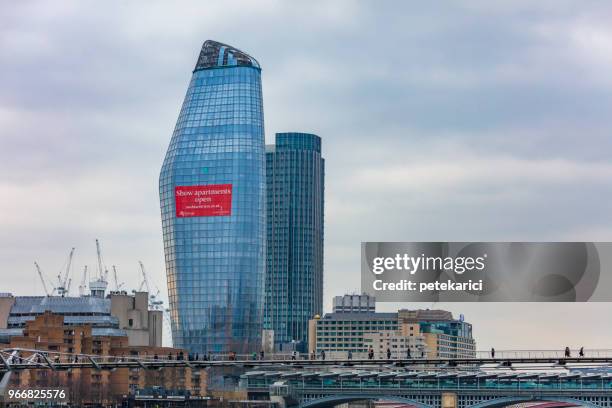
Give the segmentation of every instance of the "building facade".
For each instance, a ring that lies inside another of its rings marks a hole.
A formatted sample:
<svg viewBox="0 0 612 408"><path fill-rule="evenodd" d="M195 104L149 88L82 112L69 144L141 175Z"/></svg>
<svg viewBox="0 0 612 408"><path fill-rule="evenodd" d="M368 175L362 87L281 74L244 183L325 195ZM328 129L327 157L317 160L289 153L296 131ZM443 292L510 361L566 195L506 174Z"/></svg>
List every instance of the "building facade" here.
<svg viewBox="0 0 612 408"><path fill-rule="evenodd" d="M125 368L118 368L114 370L99 370L92 368L75 368L71 370L21 370L8 373L7 384L12 388L61 388L66 389L68 400L79 407L94 404L117 404L124 397L155 388L158 392L183 393L201 396L206 394L207 379L205 370L192 369L188 367L169 367L159 370L152 370ZM73 361L72 354L84 354L108 359L168 357L175 357L185 350L163 347L141 346L129 346L127 336L95 331L91 324L66 324L67 316L47 311L26 322L21 334L10 337L7 343L2 347L46 351L50 360L54 362ZM23 351L21 356L25 358L31 357L40 359L31 352Z"/></svg>
<svg viewBox="0 0 612 408"><path fill-rule="evenodd" d="M275 342L279 348L305 350L308 337L308 322L314 315L322 313L323 299L324 184L324 160L321 154L321 138L315 135L304 133L276 133L276 144L266 147L267 209L267 251L264 320L264 328L274 331Z"/></svg>
<svg viewBox="0 0 612 408"><path fill-rule="evenodd" d="M368 350L372 350L376 359L387 358L387 350L389 351L392 359L420 358L427 356L427 350L425 341L422 336L412 334L406 335L401 330L397 331L389 330L383 330L376 332L364 333L364 344Z"/></svg>
<svg viewBox="0 0 612 408"><path fill-rule="evenodd" d="M425 342L429 355L438 358L469 358L475 356L476 348L475 340L472 337L472 331L471 324L459 321L449 321L447 322L440 322L433 324L425 322L420 325L420 329Z"/></svg>
<svg viewBox="0 0 612 408"><path fill-rule="evenodd" d="M263 307L263 287L265 259L265 147L260 66L255 59L233 47L210 40L204 43L192 76L161 170L159 184L163 234L170 309L174 344L193 353L218 352L251 352L260 349Z"/></svg>
<svg viewBox="0 0 612 408"><path fill-rule="evenodd" d="M22 335L27 323L34 320L48 311L64 317L64 325L90 325L94 336L126 336L129 346L147 346L158 347L162 346L163 312L159 310L148 310L148 292L137 292L130 294L123 292L113 292L105 297L89 296L72 297L66 296L14 296L10 294L4 294L0 296L0 341L16 335Z"/></svg>
<svg viewBox="0 0 612 408"><path fill-rule="evenodd" d="M345 358L349 351L353 354L354 358L364 358L368 351L369 345L364 340L365 333L377 333L383 331L397 331L399 327L398 324L397 313L377 313L367 312L365 313L328 313L319 319L314 319L314 330L308 335L314 337L314 341L309 341L309 344L314 344L316 348L308 351L318 353L323 351L331 358Z"/></svg>
<svg viewBox="0 0 612 408"><path fill-rule="evenodd" d="M405 358L409 355L413 358L464 358L475 357L476 346L472 334L472 325L460 319L456 321L450 312L442 310L401 310L396 313L381 313L369 311L359 312L338 312L326 314L322 317L317 317L309 322L309 353L318 353L323 351L331 358L345 358L350 351L354 359L367 358L368 352L372 350L376 359L387 357L387 348L391 353L391 358L396 359Z"/></svg>

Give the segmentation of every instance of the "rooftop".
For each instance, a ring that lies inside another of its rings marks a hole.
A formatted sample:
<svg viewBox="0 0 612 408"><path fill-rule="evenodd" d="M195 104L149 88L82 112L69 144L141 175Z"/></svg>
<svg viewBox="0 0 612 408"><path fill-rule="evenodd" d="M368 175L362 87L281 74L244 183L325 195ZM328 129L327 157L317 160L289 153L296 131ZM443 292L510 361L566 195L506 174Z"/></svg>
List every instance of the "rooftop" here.
<svg viewBox="0 0 612 408"><path fill-rule="evenodd" d="M260 66L256 59L232 46L211 40L206 40L203 45L194 70L195 71L212 68L239 66L248 66L260 69Z"/></svg>
<svg viewBox="0 0 612 408"><path fill-rule="evenodd" d="M10 313L12 316L19 315L41 314L47 311L62 314L70 313L81 314L110 314L110 299L106 298L88 297L71 297L49 296L17 296Z"/></svg>
<svg viewBox="0 0 612 408"><path fill-rule="evenodd" d="M338 313L327 313L324 315L322 320L366 320L391 319L396 320L399 314L395 313L374 312L342 312Z"/></svg>

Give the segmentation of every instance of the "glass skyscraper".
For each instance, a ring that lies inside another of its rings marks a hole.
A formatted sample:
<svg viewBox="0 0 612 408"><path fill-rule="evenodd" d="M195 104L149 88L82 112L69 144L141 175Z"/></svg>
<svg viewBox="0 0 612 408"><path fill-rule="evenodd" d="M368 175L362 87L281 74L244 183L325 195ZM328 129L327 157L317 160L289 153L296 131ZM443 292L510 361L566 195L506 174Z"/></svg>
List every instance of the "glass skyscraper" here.
<svg viewBox="0 0 612 408"><path fill-rule="evenodd" d="M188 349L191 353L220 352L252 352L260 349L263 314L265 253L265 148L260 66L254 58L233 47L210 40L203 43L161 170L159 184L165 257L174 346Z"/></svg>
<svg viewBox="0 0 612 408"><path fill-rule="evenodd" d="M267 223L267 250L264 325L266 329L274 330L274 342L285 350L293 347L305 351L308 338L308 322L314 315L322 313L323 279L324 201L324 160L321 155L321 138L315 135L304 133L277 133L276 145L266 147Z"/></svg>

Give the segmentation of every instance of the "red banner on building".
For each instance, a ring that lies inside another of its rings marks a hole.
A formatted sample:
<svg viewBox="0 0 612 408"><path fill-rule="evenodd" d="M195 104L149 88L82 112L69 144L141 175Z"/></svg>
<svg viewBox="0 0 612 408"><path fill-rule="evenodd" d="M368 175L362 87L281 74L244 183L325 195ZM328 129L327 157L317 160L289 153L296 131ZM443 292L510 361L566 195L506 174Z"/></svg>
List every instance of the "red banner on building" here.
<svg viewBox="0 0 612 408"><path fill-rule="evenodd" d="M232 191L232 184L220 184L216 185L186 186L175 186L176 217L227 216L231 215Z"/></svg>

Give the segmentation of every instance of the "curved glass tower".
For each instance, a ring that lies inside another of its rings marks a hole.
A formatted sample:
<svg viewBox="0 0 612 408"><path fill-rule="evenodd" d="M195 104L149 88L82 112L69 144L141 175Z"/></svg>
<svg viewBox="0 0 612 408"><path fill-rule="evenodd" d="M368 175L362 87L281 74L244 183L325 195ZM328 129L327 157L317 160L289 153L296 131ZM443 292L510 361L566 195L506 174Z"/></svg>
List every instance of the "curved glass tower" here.
<svg viewBox="0 0 612 408"><path fill-rule="evenodd" d="M174 346L188 349L191 353L222 352L251 352L261 349L265 253L265 149L260 66L255 59L231 46L208 40L203 45L186 94L161 170L159 184L165 257Z"/></svg>

